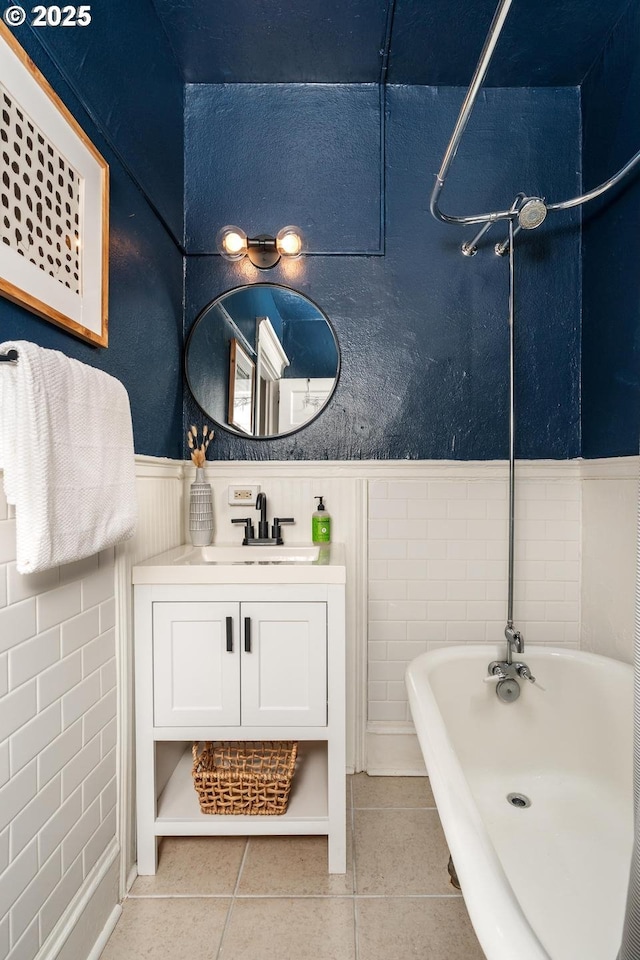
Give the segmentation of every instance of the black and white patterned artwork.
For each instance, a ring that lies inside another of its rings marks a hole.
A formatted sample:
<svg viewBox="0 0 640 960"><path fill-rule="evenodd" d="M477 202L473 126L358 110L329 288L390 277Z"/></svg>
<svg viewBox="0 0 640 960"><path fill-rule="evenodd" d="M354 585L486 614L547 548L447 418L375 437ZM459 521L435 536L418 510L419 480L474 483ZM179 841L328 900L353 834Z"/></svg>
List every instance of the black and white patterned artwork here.
<svg viewBox="0 0 640 960"><path fill-rule="evenodd" d="M78 172L16 103L5 87L0 82L0 152L2 158L0 184L0 237L2 242L76 294L81 294L81 271L80 202L81 178Z"/></svg>

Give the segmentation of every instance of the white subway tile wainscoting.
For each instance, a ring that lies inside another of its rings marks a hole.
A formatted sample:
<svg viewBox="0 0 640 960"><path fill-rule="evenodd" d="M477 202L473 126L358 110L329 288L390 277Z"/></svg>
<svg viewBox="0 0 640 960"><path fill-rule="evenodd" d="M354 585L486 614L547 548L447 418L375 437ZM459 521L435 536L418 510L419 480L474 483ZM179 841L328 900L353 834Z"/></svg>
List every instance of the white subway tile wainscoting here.
<svg viewBox="0 0 640 960"><path fill-rule="evenodd" d="M182 468L137 458L140 520L136 537L124 547L110 549L81 561L24 577L16 572L15 520L3 494L0 471L0 957L4 960L32 960L36 957L84 960L94 946L97 933L118 916L117 904L124 889L119 873L129 873L135 859L132 831L118 805L118 728L126 738L127 693L120 669L133 640L126 628L129 587L116 596L116 583L119 573L128 584L130 561L142 559L182 541L181 514ZM127 839L128 854L120 860L120 839Z"/></svg>
<svg viewBox="0 0 640 960"><path fill-rule="evenodd" d="M369 486L369 586L368 717L370 721L410 722L403 675L409 661L426 650L447 644L502 642L506 616L508 480L456 479L445 480L373 480ZM580 478L571 481L524 478L518 483L514 606L515 620L527 642L579 646L580 517Z"/></svg>
<svg viewBox="0 0 640 960"><path fill-rule="evenodd" d="M229 520L239 512L226 501L230 483L261 484L273 514L295 516L296 524L285 529L285 539L298 543L309 539L313 496L322 492L332 517L332 538L345 544L347 557L347 756L349 769L385 774L419 774L425 771L409 715L403 681L406 664L423 651L446 643L503 642L507 595L507 515L508 466L506 462L383 461L349 462L262 462L207 463L207 480L212 483L217 540L223 543L240 539ZM527 642L577 647L586 641L592 651L632 658L633 614L633 559L635 552L638 457L593 461L525 461L516 464L515 618ZM194 471L186 465L185 491ZM625 587L615 588L617 571ZM583 565L584 543L590 552Z"/></svg>
<svg viewBox="0 0 640 960"><path fill-rule="evenodd" d="M185 511L193 470L189 463L137 457L140 520L135 540L82 562L24 578L15 571L15 521L0 494L0 960L96 960L118 915L117 904L135 878L134 804L131 763L134 747L131 720L131 565L185 541ZM425 650L445 644L503 642L507 585L507 467L506 463L422 462L208 462L206 474L213 487L216 542L239 542L241 530L229 521L244 512L228 505L228 484L258 483L268 498L269 516L294 516L297 523L284 529L285 542L309 542L315 495L323 494L332 519L333 539L345 544L347 563L347 770L386 774L425 774L403 687L406 663ZM638 458L616 460L520 463L517 469L515 619L527 642L581 647L630 661L632 657ZM367 956L370 923L373 909L363 888L355 909L362 956ZM261 906L235 904L234 917ZM248 860L241 875L249 883ZM231 887L227 897L243 897Z"/></svg>
<svg viewBox="0 0 640 960"><path fill-rule="evenodd" d="M116 647L113 620L114 594L114 548L85 561L31 576L19 576L15 570L14 522L1 493L0 522L4 564L0 571L3 604L0 610L0 644L3 649L5 694L0 701L0 730L2 738L2 784L0 791L0 825L4 872L0 876L0 915L5 918L7 950L1 956L32 958L46 941L70 903L115 842L117 793L116 784Z"/></svg>

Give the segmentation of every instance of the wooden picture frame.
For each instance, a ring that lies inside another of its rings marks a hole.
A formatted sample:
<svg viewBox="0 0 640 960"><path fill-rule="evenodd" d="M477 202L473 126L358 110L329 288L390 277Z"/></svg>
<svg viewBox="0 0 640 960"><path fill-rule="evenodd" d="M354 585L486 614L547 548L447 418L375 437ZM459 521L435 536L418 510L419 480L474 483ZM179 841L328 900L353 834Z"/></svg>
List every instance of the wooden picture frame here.
<svg viewBox="0 0 640 960"><path fill-rule="evenodd" d="M2 205L0 219L0 294L94 345L108 346L108 165L7 27L0 21L0 193Z"/></svg>
<svg viewBox="0 0 640 960"><path fill-rule="evenodd" d="M244 434L254 436L254 404L255 382L255 364L241 344L236 338L231 338L230 343L228 424Z"/></svg>

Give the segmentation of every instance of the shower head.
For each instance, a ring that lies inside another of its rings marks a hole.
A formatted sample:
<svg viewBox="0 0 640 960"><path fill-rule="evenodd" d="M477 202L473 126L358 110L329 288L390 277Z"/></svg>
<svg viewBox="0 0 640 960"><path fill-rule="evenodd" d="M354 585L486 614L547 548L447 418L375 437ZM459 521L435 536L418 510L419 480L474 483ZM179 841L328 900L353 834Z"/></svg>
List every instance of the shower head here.
<svg viewBox="0 0 640 960"><path fill-rule="evenodd" d="M545 219L547 214L547 207L542 199L533 197L535 198L528 198L522 205L518 211L518 222L521 228L529 230L534 229L541 225Z"/></svg>

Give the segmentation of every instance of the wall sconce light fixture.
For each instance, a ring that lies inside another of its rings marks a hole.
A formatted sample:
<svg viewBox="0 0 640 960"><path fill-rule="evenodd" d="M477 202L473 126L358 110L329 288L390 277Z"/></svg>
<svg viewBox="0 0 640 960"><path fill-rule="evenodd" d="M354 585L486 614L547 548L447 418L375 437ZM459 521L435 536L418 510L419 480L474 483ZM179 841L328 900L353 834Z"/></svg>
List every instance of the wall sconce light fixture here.
<svg viewBox="0 0 640 960"><path fill-rule="evenodd" d="M301 231L298 227L290 225L282 228L275 237L263 234L250 239L241 228L228 224L217 233L217 244L220 254L226 259L232 261L240 260L246 255L253 264L260 269L270 269L278 263L281 257L292 259L298 258L303 253L303 236Z"/></svg>

